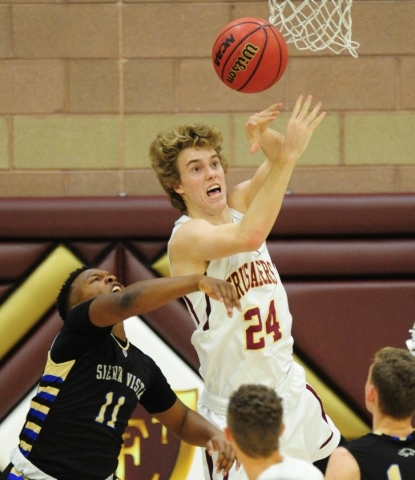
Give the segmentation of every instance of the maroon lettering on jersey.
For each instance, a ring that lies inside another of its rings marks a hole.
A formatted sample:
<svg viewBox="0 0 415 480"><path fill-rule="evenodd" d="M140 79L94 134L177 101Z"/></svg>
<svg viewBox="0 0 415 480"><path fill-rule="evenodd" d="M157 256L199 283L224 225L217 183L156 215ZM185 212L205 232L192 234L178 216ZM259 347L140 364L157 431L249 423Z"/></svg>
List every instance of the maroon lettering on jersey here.
<svg viewBox="0 0 415 480"><path fill-rule="evenodd" d="M277 279L272 266L270 263L263 260L255 260L255 261L241 265L238 269L231 273L227 279L227 281L233 284L240 300L251 288L255 288L269 284L277 284Z"/></svg>

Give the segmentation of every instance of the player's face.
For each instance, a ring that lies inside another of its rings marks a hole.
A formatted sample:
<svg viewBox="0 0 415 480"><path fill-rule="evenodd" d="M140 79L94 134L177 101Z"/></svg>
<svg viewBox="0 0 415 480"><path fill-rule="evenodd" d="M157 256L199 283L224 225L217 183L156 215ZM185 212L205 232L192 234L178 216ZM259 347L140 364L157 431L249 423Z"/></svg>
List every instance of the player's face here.
<svg viewBox="0 0 415 480"><path fill-rule="evenodd" d="M76 278L72 284L72 287L70 301L71 306L73 306L103 294L107 294L117 292L123 289L123 285L118 282L115 276L106 271L95 269L88 269L83 272Z"/></svg>
<svg viewBox="0 0 415 480"><path fill-rule="evenodd" d="M174 190L181 195L186 205L189 214L205 213L210 214L217 209L222 209L226 204L226 194L225 175L218 156L215 150L211 148L197 148L191 147L181 151L178 157L177 164L180 177L180 183Z"/></svg>

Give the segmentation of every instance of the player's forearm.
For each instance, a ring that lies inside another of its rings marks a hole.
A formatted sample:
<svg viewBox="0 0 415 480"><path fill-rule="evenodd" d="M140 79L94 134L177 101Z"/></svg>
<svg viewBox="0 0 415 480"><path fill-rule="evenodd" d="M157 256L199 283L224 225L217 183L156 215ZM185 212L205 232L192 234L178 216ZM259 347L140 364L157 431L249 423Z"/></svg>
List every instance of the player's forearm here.
<svg viewBox="0 0 415 480"><path fill-rule="evenodd" d="M195 291L199 290L199 281L204 277L201 275L191 275L179 277L155 279L138 282L124 289L119 296L119 307L132 315L137 315L148 312Z"/></svg>
<svg viewBox="0 0 415 480"><path fill-rule="evenodd" d="M142 314L163 306L172 301L193 292L198 290L200 280L204 278L202 275L188 275L190 276L146 280L133 284L119 292L106 295L101 295L94 299L89 308L89 316L92 323L102 327L116 324L132 316Z"/></svg>
<svg viewBox="0 0 415 480"><path fill-rule="evenodd" d="M284 140L284 136L278 132L269 128L267 128L265 132L261 137L260 144L262 151L269 161L273 162L277 159L282 147Z"/></svg>
<svg viewBox="0 0 415 480"><path fill-rule="evenodd" d="M222 435L222 432L200 415L192 410L189 410L184 421L180 432L176 433L182 440L189 444L202 447L206 447L207 442L212 439L215 435Z"/></svg>
<svg viewBox="0 0 415 480"><path fill-rule="evenodd" d="M257 249L265 241L271 230L280 211L285 194L295 166L293 162L278 161L273 164L271 169L261 188L257 192L245 214L240 226L243 233L255 244L253 249Z"/></svg>

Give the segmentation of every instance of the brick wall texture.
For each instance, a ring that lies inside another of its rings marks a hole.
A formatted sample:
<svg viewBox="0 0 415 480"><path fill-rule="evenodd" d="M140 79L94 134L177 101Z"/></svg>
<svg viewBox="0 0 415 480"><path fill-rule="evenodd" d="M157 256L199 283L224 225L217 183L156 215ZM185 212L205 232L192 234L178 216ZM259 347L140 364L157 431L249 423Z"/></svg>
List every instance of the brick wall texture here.
<svg viewBox="0 0 415 480"><path fill-rule="evenodd" d="M266 92L251 94L236 93L220 82L214 71L211 60L212 45L219 30L233 19L250 16L268 18L270 13L267 1L176 0L172 1L52 0L0 0L0 197L43 196L78 196L151 195L163 193L149 165L147 152L150 142L161 129L189 120L206 121L217 125L222 131L230 167L228 175L230 185L248 177L262 160L261 154L250 155L243 127L249 115L279 101L283 102L282 113L275 126L283 131L297 96L312 94L315 100L321 100L328 115L317 131L294 173L289 188L294 193L378 193L415 191L415 0L384 1L372 0L355 0L352 9L353 40L361 43L355 59L347 51L339 54L326 50L315 52L299 50L290 43L288 67L280 81Z"/></svg>

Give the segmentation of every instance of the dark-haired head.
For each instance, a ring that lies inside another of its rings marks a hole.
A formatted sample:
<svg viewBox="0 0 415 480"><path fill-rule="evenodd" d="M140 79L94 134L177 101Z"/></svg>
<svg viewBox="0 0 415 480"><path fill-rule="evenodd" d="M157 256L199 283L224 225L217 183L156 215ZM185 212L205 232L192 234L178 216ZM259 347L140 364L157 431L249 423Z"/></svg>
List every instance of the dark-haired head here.
<svg viewBox="0 0 415 480"><path fill-rule="evenodd" d="M57 305L58 311L62 319L65 321L67 314L69 310L69 301L71 290L72 285L75 279L83 272L93 267L84 265L71 272L65 281L62 286L59 294L57 298Z"/></svg>

